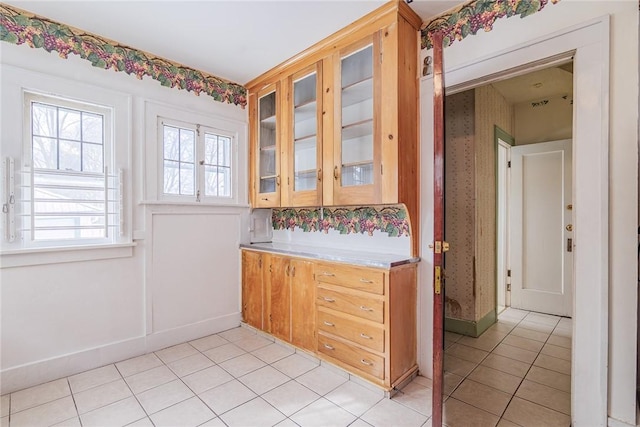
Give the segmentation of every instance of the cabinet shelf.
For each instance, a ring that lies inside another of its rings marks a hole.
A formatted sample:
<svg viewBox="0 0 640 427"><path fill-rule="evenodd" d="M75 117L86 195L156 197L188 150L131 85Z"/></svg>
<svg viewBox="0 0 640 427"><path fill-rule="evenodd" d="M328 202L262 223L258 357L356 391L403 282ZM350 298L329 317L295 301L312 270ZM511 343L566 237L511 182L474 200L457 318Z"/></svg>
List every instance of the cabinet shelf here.
<svg viewBox="0 0 640 427"><path fill-rule="evenodd" d="M373 78L370 77L350 85L342 89L342 108L369 100L373 98Z"/></svg>
<svg viewBox="0 0 640 427"><path fill-rule="evenodd" d="M366 119L342 127L342 142L358 138L365 136L373 135L373 119Z"/></svg>
<svg viewBox="0 0 640 427"><path fill-rule="evenodd" d="M260 147L260 151L274 151L276 147L275 143L274 145L271 145Z"/></svg>

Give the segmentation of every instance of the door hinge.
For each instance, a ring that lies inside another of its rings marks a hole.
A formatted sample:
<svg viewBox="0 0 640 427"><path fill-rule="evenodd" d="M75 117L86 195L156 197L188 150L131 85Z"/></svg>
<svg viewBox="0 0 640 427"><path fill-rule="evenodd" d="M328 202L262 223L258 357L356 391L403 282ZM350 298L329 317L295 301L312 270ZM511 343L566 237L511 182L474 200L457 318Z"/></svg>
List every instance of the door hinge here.
<svg viewBox="0 0 640 427"><path fill-rule="evenodd" d="M441 294L442 281L441 272L441 267L439 266L435 266L434 269L434 274L435 272L434 279L434 292L437 296Z"/></svg>
<svg viewBox="0 0 640 427"><path fill-rule="evenodd" d="M511 271L509 268L507 271L507 277L511 277Z"/></svg>
<svg viewBox="0 0 640 427"><path fill-rule="evenodd" d="M380 168L380 174L383 175L383 166L381 163Z"/></svg>
<svg viewBox="0 0 640 427"><path fill-rule="evenodd" d="M438 254L449 251L450 247L449 243L445 241L435 241L434 243L429 245L430 248L434 249L434 253Z"/></svg>
<svg viewBox="0 0 640 427"><path fill-rule="evenodd" d="M511 161L508 161L507 163L507 167L510 168L511 168Z"/></svg>
<svg viewBox="0 0 640 427"><path fill-rule="evenodd" d="M511 290L511 284L509 284L511 283L507 284L507 287L506 289L509 293Z"/></svg>

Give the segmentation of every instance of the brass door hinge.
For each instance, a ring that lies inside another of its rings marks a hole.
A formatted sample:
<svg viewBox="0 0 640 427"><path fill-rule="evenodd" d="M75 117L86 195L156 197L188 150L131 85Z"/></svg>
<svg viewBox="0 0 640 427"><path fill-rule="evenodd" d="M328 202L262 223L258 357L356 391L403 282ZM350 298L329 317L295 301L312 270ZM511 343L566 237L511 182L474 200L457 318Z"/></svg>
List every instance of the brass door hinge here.
<svg viewBox="0 0 640 427"><path fill-rule="evenodd" d="M430 248L434 249L434 253L438 254L449 251L450 247L449 243L445 241L435 241L434 243L429 245Z"/></svg>
<svg viewBox="0 0 640 427"><path fill-rule="evenodd" d="M440 295L441 293L442 282L441 267L439 266L435 266L434 268L435 272L434 283L434 292L436 295Z"/></svg>

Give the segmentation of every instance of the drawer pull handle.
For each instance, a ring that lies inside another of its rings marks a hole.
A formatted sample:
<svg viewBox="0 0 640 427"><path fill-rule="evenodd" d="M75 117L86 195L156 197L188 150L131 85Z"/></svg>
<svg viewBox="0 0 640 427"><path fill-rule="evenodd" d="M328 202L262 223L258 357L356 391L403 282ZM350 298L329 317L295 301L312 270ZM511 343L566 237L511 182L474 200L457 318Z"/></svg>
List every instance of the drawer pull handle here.
<svg viewBox="0 0 640 427"><path fill-rule="evenodd" d="M322 275L325 276L330 277L334 277L335 275L335 274L328 272L323 272Z"/></svg>
<svg viewBox="0 0 640 427"><path fill-rule="evenodd" d="M324 344L324 347L329 350L334 350L336 349L332 346L328 344Z"/></svg>
<svg viewBox="0 0 640 427"><path fill-rule="evenodd" d="M323 297L323 299L324 301L332 303L335 302L335 299L328 297Z"/></svg>
<svg viewBox="0 0 640 427"><path fill-rule="evenodd" d="M375 310L373 308L367 307L363 305L359 306L360 310L371 312Z"/></svg>
<svg viewBox="0 0 640 427"><path fill-rule="evenodd" d="M361 359L361 363L368 366L373 366L373 363L368 361L364 359Z"/></svg>
<svg viewBox="0 0 640 427"><path fill-rule="evenodd" d="M362 278L361 277L360 282L369 284L374 282L372 281L374 280L369 280L364 278Z"/></svg>
<svg viewBox="0 0 640 427"><path fill-rule="evenodd" d="M327 326L334 327L335 325L336 324L326 321L322 322Z"/></svg>
<svg viewBox="0 0 640 427"><path fill-rule="evenodd" d="M363 333L361 333L360 336L361 337L365 339L372 339L372 337L367 335Z"/></svg>

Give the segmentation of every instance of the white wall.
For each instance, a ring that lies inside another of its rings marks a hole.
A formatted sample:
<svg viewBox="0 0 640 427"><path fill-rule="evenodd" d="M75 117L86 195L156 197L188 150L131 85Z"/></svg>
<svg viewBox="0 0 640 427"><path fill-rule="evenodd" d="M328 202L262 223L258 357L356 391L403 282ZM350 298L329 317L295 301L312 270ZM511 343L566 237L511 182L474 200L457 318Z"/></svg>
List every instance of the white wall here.
<svg viewBox="0 0 640 427"><path fill-rule="evenodd" d="M57 79L62 85L85 85L89 99L92 88L107 89L129 98L128 136L130 140L130 168L124 172L133 181L127 207L131 214L127 224L136 244L131 254L112 259L60 263L8 268L8 256L0 259L1 358L2 394L236 326L240 323L240 262L238 244L247 240L248 211L247 192L247 112L239 107L215 102L209 97L163 87L157 82L146 78L141 81L129 75L93 68L89 62L73 57L65 60L43 50L2 43L1 71L14 67ZM167 111L231 123L239 129L238 174L239 205L235 207L141 203L149 197L143 185L143 178L153 162L156 140L148 137L146 111L149 104L160 105ZM21 106L3 106L1 130L3 156L21 146ZM48 258L33 254L32 263L49 262ZM35 89L38 85L37 75L31 80ZM9 82L2 78L0 90Z"/></svg>
<svg viewBox="0 0 640 427"><path fill-rule="evenodd" d="M638 193L637 189L638 173L638 4L636 0L620 1L592 1L564 0L556 4L547 6L543 11L523 19L502 19L495 23L493 31L469 37L445 49L445 80L447 71L491 56L497 53L586 21L605 15L611 15L610 51L609 134L609 261L609 307L608 342L602 342L601 346L608 346L608 413L611 418L635 426L636 408L635 398L636 334L637 292L636 277L637 267L635 230L637 226ZM423 177L423 209L427 208L425 200L432 196L428 189L429 179ZM425 224L423 242L432 241L432 225ZM432 286L429 273L421 277L421 287L428 289ZM430 173L428 156L423 156L423 176ZM429 255L423 249L424 267L428 267ZM423 220L429 221L430 211L424 210ZM429 305L424 305L420 311L429 311ZM428 296L420 302L430 304Z"/></svg>

